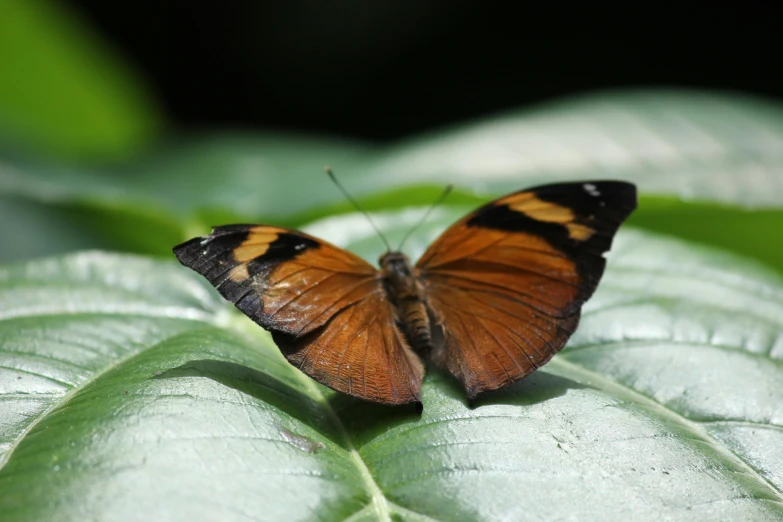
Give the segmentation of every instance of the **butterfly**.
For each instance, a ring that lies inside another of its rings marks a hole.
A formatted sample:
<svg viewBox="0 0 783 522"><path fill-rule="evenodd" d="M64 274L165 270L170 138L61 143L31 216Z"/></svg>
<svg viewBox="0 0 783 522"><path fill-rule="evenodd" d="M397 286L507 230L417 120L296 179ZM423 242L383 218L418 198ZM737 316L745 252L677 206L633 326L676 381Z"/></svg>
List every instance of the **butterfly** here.
<svg viewBox="0 0 783 522"><path fill-rule="evenodd" d="M181 263L204 276L222 296L267 331L288 361L307 375L330 388L368 401L390 405L421 403L421 389L425 371L423 359L450 373L462 383L470 400L482 392L499 389L526 376L549 361L562 348L578 326L582 304L592 295L606 267L603 253L609 250L616 231L637 206L636 186L623 181L588 181L548 184L512 193L482 206L455 223L437 238L414 265L400 251L388 251L379 258L379 270L353 253L301 232L269 225L238 224L214 227L211 234L185 241L172 250Z"/></svg>

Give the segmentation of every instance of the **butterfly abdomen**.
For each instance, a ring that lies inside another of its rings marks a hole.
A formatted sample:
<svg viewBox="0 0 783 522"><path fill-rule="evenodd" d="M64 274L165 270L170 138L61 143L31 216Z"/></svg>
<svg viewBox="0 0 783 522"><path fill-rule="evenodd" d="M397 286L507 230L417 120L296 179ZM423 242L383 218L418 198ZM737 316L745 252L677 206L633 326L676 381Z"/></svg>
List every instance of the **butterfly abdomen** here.
<svg viewBox="0 0 783 522"><path fill-rule="evenodd" d="M398 307L404 332L414 350L423 355L428 355L432 348L432 340L430 326L430 322L426 312L426 308L421 300L406 300Z"/></svg>
<svg viewBox="0 0 783 522"><path fill-rule="evenodd" d="M432 348L432 341L429 318L424 301L424 293L414 274L408 259L404 254L393 252L383 256L380 261L382 269L381 274L388 297L395 307L400 325L413 350L423 355L428 354Z"/></svg>

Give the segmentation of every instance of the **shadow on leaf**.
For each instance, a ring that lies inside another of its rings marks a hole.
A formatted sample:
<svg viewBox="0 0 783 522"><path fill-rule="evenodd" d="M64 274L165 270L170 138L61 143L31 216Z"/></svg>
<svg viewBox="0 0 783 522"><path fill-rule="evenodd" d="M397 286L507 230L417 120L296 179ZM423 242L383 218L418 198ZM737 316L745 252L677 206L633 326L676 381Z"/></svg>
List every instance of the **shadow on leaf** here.
<svg viewBox="0 0 783 522"><path fill-rule="evenodd" d="M312 427L341 447L348 449L343 436L326 411L322 402L314 399L273 376L239 364L224 361L203 359L191 361L163 372L154 378L160 379L188 377L205 377L262 401ZM414 404L396 407L382 405L366 402L338 392L328 398L329 407L333 409L353 437L355 429L374 433L404 422L414 422L420 419L421 409Z"/></svg>
<svg viewBox="0 0 783 522"><path fill-rule="evenodd" d="M329 399L330 404L341 420L352 437L358 439L360 444L383 432L392 427L408 423L418 422L421 418L421 403L414 403L397 406L390 406L368 402L338 392Z"/></svg>
<svg viewBox="0 0 783 522"><path fill-rule="evenodd" d="M482 393L473 400L468 402L468 408L474 409L484 406L501 404L527 406L543 402L564 395L571 389L583 389L588 387L571 379L539 370L520 380L504 388L497 390Z"/></svg>
<svg viewBox="0 0 783 522"><path fill-rule="evenodd" d="M163 372L154 378L160 379L190 377L205 377L262 401L285 413L313 427L338 442L339 438L323 408L321 403L273 376L239 364L224 361L204 359L191 361Z"/></svg>
<svg viewBox="0 0 783 522"><path fill-rule="evenodd" d="M157 375L157 379L189 377L205 377L255 398L314 428L342 447L347 446L343 435L325 410L322 402L312 398L273 376L236 363L206 359L191 361ZM528 406L564 395L571 389L586 388L581 384L567 378L541 371L536 372L524 379L499 390L483 393L474 400L469 402L460 383L451 376L430 367L425 384L425 409L428 394L432 400L432 391L472 410L485 406L498 405ZM399 406L388 406L365 401L337 392L326 400L350 434L360 444L393 427L420 421L422 412L421 404L411 404Z"/></svg>

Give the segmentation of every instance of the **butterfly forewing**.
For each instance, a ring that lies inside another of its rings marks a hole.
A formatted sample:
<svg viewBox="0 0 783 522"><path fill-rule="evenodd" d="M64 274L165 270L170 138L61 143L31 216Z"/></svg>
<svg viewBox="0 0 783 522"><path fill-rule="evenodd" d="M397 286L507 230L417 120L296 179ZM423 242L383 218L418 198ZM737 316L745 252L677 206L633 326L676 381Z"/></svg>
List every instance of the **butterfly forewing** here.
<svg viewBox="0 0 783 522"><path fill-rule="evenodd" d="M582 304L591 296L604 270L605 262L602 254L609 249L615 232L636 206L636 190L632 184L612 181L597 181L584 183L565 183L542 186L508 195L477 210L448 229L427 250L416 265L426 290L427 304L432 313L439 342L430 355L436 364L454 374L463 384L471 398L483 391L498 389L527 375L545 363L560 350L577 327Z"/></svg>
<svg viewBox="0 0 783 522"><path fill-rule="evenodd" d="M257 225L233 225L215 228L209 236L193 239L174 248L174 252L180 262L205 276L221 294L257 323L272 332L274 339L287 359L309 376L334 389L365 399L388 404L401 404L420 400L420 390L424 369L397 328L395 311L386 298L377 270L351 253L305 234L276 227Z"/></svg>

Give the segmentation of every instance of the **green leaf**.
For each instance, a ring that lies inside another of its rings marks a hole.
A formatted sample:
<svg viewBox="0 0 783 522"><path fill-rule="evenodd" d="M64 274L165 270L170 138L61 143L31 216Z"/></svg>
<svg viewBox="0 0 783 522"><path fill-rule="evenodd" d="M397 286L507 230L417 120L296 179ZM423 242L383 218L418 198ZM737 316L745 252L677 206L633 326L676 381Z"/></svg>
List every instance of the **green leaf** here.
<svg viewBox="0 0 783 522"><path fill-rule="evenodd" d="M4 79L0 84L0 136L11 145L73 160L109 160L126 159L156 135L162 123L157 110L137 78L123 65L117 55L72 12L63 3L44 0L6 0L0 3L0 78Z"/></svg>
<svg viewBox="0 0 783 522"><path fill-rule="evenodd" d="M783 280L750 261L626 228L618 236L603 283L586 307L583 322L566 349L541 370L511 387L481 397L470 407L455 381L432 369L423 388L424 413L372 405L327 390L288 365L263 331L232 309L197 275L171 263L96 252L20 264L0 270L0 400L4 410L0 441L5 452L0 477L0 512L12 520L159 519L218 520L498 520L584 518L783 520L782 419L783 389ZM331 218L309 228L372 259L380 252L356 215ZM410 242L413 255L458 211L441 210ZM412 211L378 216L383 228L396 238L417 213Z"/></svg>
<svg viewBox="0 0 783 522"><path fill-rule="evenodd" d="M776 209L751 209L723 204L696 202L685 203L671 198L641 196L640 210L632 215L627 223L653 231L673 235L694 242L721 247L761 261L783 274L783 242L777 240L783 223L783 211Z"/></svg>

